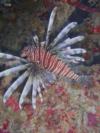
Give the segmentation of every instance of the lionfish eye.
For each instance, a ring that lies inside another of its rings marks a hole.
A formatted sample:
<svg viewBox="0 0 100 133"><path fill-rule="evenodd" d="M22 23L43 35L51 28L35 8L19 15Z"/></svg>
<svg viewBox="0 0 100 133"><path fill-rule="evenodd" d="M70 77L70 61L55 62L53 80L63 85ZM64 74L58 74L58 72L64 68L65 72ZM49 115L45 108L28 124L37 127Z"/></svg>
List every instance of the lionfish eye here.
<svg viewBox="0 0 100 133"><path fill-rule="evenodd" d="M29 47L25 47L27 48L23 48L25 49L22 51L27 52L29 51Z"/></svg>

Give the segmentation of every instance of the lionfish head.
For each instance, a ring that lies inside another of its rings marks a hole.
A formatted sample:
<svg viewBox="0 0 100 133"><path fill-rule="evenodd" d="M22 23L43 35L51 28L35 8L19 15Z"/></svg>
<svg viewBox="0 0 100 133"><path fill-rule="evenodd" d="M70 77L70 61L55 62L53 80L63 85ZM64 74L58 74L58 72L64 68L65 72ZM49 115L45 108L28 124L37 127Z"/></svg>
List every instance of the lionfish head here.
<svg viewBox="0 0 100 133"><path fill-rule="evenodd" d="M29 58L28 57L32 48L33 47L29 45L27 46L26 47L22 49L21 53L21 57L25 58Z"/></svg>

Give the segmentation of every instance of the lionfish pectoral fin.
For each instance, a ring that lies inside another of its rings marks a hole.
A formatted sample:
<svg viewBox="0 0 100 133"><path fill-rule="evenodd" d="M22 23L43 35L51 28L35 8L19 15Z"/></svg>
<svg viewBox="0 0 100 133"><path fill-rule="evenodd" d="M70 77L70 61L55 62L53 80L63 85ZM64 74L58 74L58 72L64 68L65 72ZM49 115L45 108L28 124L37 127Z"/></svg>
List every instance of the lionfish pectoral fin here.
<svg viewBox="0 0 100 133"><path fill-rule="evenodd" d="M11 85L5 93L3 99L4 104L7 100L18 87L18 86L24 82L24 80L28 77L29 73L28 71L25 71L15 82Z"/></svg>
<svg viewBox="0 0 100 133"><path fill-rule="evenodd" d="M41 77L39 76L38 75L36 79L37 81L37 91L39 95L41 102L43 102L43 97L41 92L42 90L40 82L41 82Z"/></svg>
<svg viewBox="0 0 100 133"><path fill-rule="evenodd" d="M21 65L8 69L1 72L0 73L0 77L7 76L14 73L18 72L22 70L24 70L30 65L28 64L24 64L26 65Z"/></svg>
<svg viewBox="0 0 100 133"><path fill-rule="evenodd" d="M20 57L14 56L10 54L0 53L0 58L9 59L13 59L18 60L24 62L28 63L26 62L28 61Z"/></svg>
<svg viewBox="0 0 100 133"><path fill-rule="evenodd" d="M33 109L36 109L36 101L37 89L37 84L35 79L33 79L32 94L32 105Z"/></svg>
<svg viewBox="0 0 100 133"><path fill-rule="evenodd" d="M46 87L41 77L39 81L41 85L45 90Z"/></svg>
<svg viewBox="0 0 100 133"><path fill-rule="evenodd" d="M32 76L31 73L28 79L22 92L21 96L19 100L19 107L22 108L22 104L23 104L25 98L31 89L32 83Z"/></svg>

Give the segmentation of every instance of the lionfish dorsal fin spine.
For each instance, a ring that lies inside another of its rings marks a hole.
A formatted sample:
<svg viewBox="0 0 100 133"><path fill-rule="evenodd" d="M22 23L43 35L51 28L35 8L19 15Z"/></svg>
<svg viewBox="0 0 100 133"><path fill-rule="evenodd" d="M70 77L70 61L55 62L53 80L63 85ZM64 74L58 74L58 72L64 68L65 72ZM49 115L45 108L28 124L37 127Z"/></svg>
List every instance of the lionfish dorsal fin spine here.
<svg viewBox="0 0 100 133"><path fill-rule="evenodd" d="M61 30L61 31L54 40L51 44L52 48L53 47L56 45L57 45L57 44L62 38L66 36L69 31L77 25L77 22L71 22L73 23L69 23L66 27Z"/></svg>
<svg viewBox="0 0 100 133"><path fill-rule="evenodd" d="M46 39L46 46L47 46L49 42L49 38L52 31L53 27L54 20L56 15L57 7L55 7L52 11L50 16L47 30Z"/></svg>

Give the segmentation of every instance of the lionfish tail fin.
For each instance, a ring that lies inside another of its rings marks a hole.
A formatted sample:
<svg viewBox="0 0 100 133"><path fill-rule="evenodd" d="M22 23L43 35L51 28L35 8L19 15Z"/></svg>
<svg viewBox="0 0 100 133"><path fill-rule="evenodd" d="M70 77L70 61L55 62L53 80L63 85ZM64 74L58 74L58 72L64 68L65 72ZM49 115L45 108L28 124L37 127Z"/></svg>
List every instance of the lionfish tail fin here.
<svg viewBox="0 0 100 133"><path fill-rule="evenodd" d="M93 80L94 82L93 77L92 75L83 75L79 76L79 79L77 80L79 84L83 87L87 87L89 88L95 85L94 84Z"/></svg>

